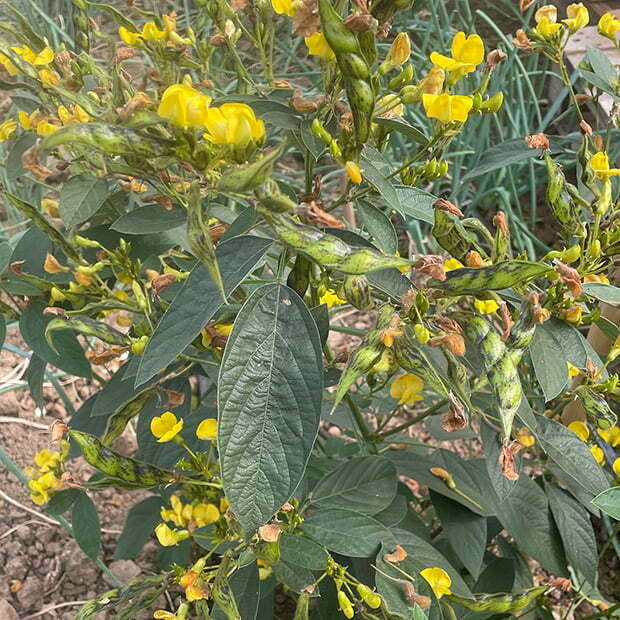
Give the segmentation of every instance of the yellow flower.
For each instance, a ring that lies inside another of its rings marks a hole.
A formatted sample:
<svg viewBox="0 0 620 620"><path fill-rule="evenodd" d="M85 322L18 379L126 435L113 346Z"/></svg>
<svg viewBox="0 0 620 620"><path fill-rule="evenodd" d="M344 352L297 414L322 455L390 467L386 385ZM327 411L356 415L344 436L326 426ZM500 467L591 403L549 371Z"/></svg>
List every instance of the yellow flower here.
<svg viewBox="0 0 620 620"><path fill-rule="evenodd" d="M583 279L585 283L594 282L607 284L611 284L607 276L598 274L586 274Z"/></svg>
<svg viewBox="0 0 620 620"><path fill-rule="evenodd" d="M121 27L118 29L118 33L122 41L127 45L131 47L135 47L139 46L142 42L142 38L140 33L129 31L126 27Z"/></svg>
<svg viewBox="0 0 620 620"><path fill-rule="evenodd" d="M304 38L309 54L312 55L318 56L323 59L329 61L335 59L335 54L327 42L322 32L317 32L309 36Z"/></svg>
<svg viewBox="0 0 620 620"><path fill-rule="evenodd" d="M609 167L609 161L607 153L605 151L601 151L594 154L591 158L589 164L590 168L594 171L597 178L604 180L612 176L620 175L620 169Z"/></svg>
<svg viewBox="0 0 620 620"><path fill-rule="evenodd" d="M58 125L53 124L46 120L42 120L36 124L36 131L38 135L43 136L48 136L52 134L62 128Z"/></svg>
<svg viewBox="0 0 620 620"><path fill-rule="evenodd" d="M171 546L176 546L179 542L188 538L190 533L186 530L173 530L164 523L160 523L155 529L155 533L158 540L161 545L166 547Z"/></svg>
<svg viewBox="0 0 620 620"><path fill-rule="evenodd" d="M39 468L41 472L45 472L49 471L55 467L60 460L60 453L53 453L47 449L43 449L35 455L34 460L36 464Z"/></svg>
<svg viewBox="0 0 620 620"><path fill-rule="evenodd" d="M265 127L262 120L257 119L251 107L242 103L227 103L217 108L209 108L206 113L205 126L207 131L204 135L205 139L215 144L228 144L244 148L252 142L258 142L262 140L265 134Z"/></svg>
<svg viewBox="0 0 620 620"><path fill-rule="evenodd" d="M203 440L207 440L214 441L217 437L217 433L218 423L217 419L213 418L208 418L199 423L196 431L196 435L199 439Z"/></svg>
<svg viewBox="0 0 620 620"><path fill-rule="evenodd" d="M228 501L226 497L222 497L219 502L219 509L222 514L226 512L229 506L229 505Z"/></svg>
<svg viewBox="0 0 620 620"><path fill-rule="evenodd" d="M0 53L0 64L2 64L9 75L14 76L20 73L18 69L10 58L5 55Z"/></svg>
<svg viewBox="0 0 620 620"><path fill-rule="evenodd" d="M355 184L361 184L363 179L362 175L361 170L358 164L352 161L347 161L345 167L347 175L350 181Z"/></svg>
<svg viewBox="0 0 620 620"><path fill-rule="evenodd" d="M491 314L495 312L500 308L497 302L493 300L475 300L474 304L477 310L482 314Z"/></svg>
<svg viewBox="0 0 620 620"><path fill-rule="evenodd" d="M323 295L322 294L319 300L319 304L326 304L330 308L338 306L346 303L346 301L338 296L333 289L327 289Z"/></svg>
<svg viewBox="0 0 620 620"><path fill-rule="evenodd" d="M60 480L51 472L45 473L37 479L28 481L28 486L31 492L31 498L33 502L38 505L42 505L48 502L50 497L49 492L50 489L56 489L60 487Z"/></svg>
<svg viewBox="0 0 620 620"><path fill-rule="evenodd" d="M188 504L184 505L179 497L173 494L170 499L171 509L166 509L162 507L160 514L163 520L172 522L176 525L180 527L186 526L192 516L192 506Z"/></svg>
<svg viewBox="0 0 620 620"><path fill-rule="evenodd" d="M154 41L166 38L175 28L170 29L170 22L165 19L166 25L166 30L160 30L154 22L147 22L143 27L141 32L133 32L124 27L120 27L118 31L120 37L124 43L132 47L138 47L142 44L144 40Z"/></svg>
<svg viewBox="0 0 620 620"><path fill-rule="evenodd" d="M568 27L570 35L572 34L589 24L589 13L587 8L581 2L579 3L572 4L567 7L567 19L562 20Z"/></svg>
<svg viewBox="0 0 620 620"><path fill-rule="evenodd" d="M604 452L598 445L594 445L590 447L590 450L593 456L599 465L604 465L605 461L605 457Z"/></svg>
<svg viewBox="0 0 620 620"><path fill-rule="evenodd" d="M43 87L46 88L52 86L57 86L60 82L60 77L55 71L48 69L41 69L38 73L40 79Z"/></svg>
<svg viewBox="0 0 620 620"><path fill-rule="evenodd" d="M393 381L390 387L390 396L399 399L399 404L402 405L412 406L417 401L421 401L423 398L420 393L424 387L424 383L422 379L416 375L408 373L399 377Z"/></svg>
<svg viewBox="0 0 620 620"><path fill-rule="evenodd" d="M352 603L343 590L339 590L337 596L338 604L338 608L343 614L347 619L352 619L355 613Z"/></svg>
<svg viewBox="0 0 620 620"><path fill-rule="evenodd" d="M183 429L183 418L177 421L177 417L172 412L168 411L158 417L154 417L151 421L150 428L152 434L157 438L159 443L167 442L173 440L178 433Z"/></svg>
<svg viewBox="0 0 620 620"><path fill-rule="evenodd" d="M37 66L45 66L52 62L54 58L54 51L48 46L47 46L37 54L32 49L25 45L22 47L12 47L11 49L17 54L21 56L23 60L32 65Z"/></svg>
<svg viewBox="0 0 620 620"><path fill-rule="evenodd" d="M530 432L528 428L524 427L515 431L515 436L518 443L525 447L530 447L534 445L536 440L534 436Z"/></svg>
<svg viewBox="0 0 620 620"><path fill-rule="evenodd" d="M166 610L155 610L153 613L153 618L156 620L184 620L175 614Z"/></svg>
<svg viewBox="0 0 620 620"><path fill-rule="evenodd" d="M615 426L609 429L597 429L598 434L609 444L614 448L620 445L620 426Z"/></svg>
<svg viewBox="0 0 620 620"><path fill-rule="evenodd" d="M71 111L62 105L57 108L57 114L64 126L81 123L89 122L91 119L90 115L78 104L74 104Z"/></svg>
<svg viewBox="0 0 620 620"><path fill-rule="evenodd" d="M38 110L36 110L29 114L24 111L18 111L18 119L21 126L24 130L32 130L36 129L37 124L37 120L40 114Z"/></svg>
<svg viewBox="0 0 620 620"><path fill-rule="evenodd" d="M455 121L460 122L466 122L469 112L473 105L473 100L470 96L452 95L445 93L440 95L426 94L423 94L423 102L424 108L428 117L437 119L444 124Z"/></svg>
<svg viewBox="0 0 620 620"><path fill-rule="evenodd" d="M456 269L460 269L464 267L464 265L458 260L454 258L447 259L444 263L443 267L445 272L448 272Z"/></svg>
<svg viewBox="0 0 620 620"><path fill-rule="evenodd" d="M616 476L620 477L620 457L619 457L615 459L613 463L612 468Z"/></svg>
<svg viewBox="0 0 620 620"><path fill-rule="evenodd" d="M440 94L443 89L445 78L445 71L440 67L435 65L430 70L426 76L421 80L420 85L422 93L436 95Z"/></svg>
<svg viewBox="0 0 620 620"><path fill-rule="evenodd" d="M618 32L620 29L620 20L616 18L613 14L608 12L603 15L600 19L597 26L600 34L614 41Z"/></svg>
<svg viewBox="0 0 620 620"><path fill-rule="evenodd" d="M0 124L0 142L7 141L10 137L17 127L17 123L12 119L8 119Z"/></svg>
<svg viewBox="0 0 620 620"><path fill-rule="evenodd" d="M206 348L210 347L214 339L213 330L215 333L215 335L227 338L230 334L233 328L233 324L216 324L202 330L201 335L201 340L203 345Z"/></svg>
<svg viewBox="0 0 620 620"><path fill-rule="evenodd" d="M215 504L207 503L200 503L193 507L192 518L195 520L198 527L202 527L218 521L220 517L220 512Z"/></svg>
<svg viewBox="0 0 620 620"><path fill-rule="evenodd" d="M411 53L411 42L407 33L401 32L395 38L388 53L386 61L391 67L401 66L409 60Z"/></svg>
<svg viewBox="0 0 620 620"><path fill-rule="evenodd" d="M567 362L568 370L568 374L570 378L572 378L580 374L581 370L569 362Z"/></svg>
<svg viewBox="0 0 620 620"><path fill-rule="evenodd" d="M160 30L154 22L147 22L143 27L141 35L143 39L150 40L161 40L167 36L167 30Z"/></svg>
<svg viewBox="0 0 620 620"><path fill-rule="evenodd" d="M431 587L437 599L439 599L444 595L452 594L450 588L452 581L450 577L446 571L439 567L433 567L431 568L427 568L421 571L420 574L428 583Z"/></svg>
<svg viewBox="0 0 620 620"><path fill-rule="evenodd" d="M183 128L191 127L204 126L206 122L208 107L211 101L210 97L185 84L178 84L168 87L163 93L162 98L157 110L157 114L162 117L170 120L175 124Z"/></svg>
<svg viewBox="0 0 620 620"><path fill-rule="evenodd" d="M473 72L476 68L484 60L484 44L479 35L473 34L466 37L464 32L459 32L455 36L452 42L451 51L451 58L435 52L430 55L431 62L445 70L452 73L451 80L454 82L469 73Z"/></svg>
<svg viewBox="0 0 620 620"><path fill-rule="evenodd" d="M271 0L272 7L274 11L278 14L283 14L289 17L293 17L297 10L297 4L296 0Z"/></svg>
<svg viewBox="0 0 620 620"><path fill-rule="evenodd" d="M583 421L578 420L572 422L568 425L568 429L575 433L583 442L587 441L589 437L590 432L587 426Z"/></svg>
<svg viewBox="0 0 620 620"><path fill-rule="evenodd" d="M554 36L561 28L561 24L556 23L557 21L557 8L552 5L546 5L538 9L534 16L537 24L535 31L539 36L545 39L548 39Z"/></svg>

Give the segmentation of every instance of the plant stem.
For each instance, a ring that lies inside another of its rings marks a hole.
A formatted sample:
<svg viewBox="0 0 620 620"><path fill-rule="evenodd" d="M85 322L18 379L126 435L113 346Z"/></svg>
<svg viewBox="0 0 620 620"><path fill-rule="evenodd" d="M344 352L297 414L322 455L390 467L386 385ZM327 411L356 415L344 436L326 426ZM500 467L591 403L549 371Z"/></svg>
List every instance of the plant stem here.
<svg viewBox="0 0 620 620"><path fill-rule="evenodd" d="M429 416L435 413L440 409L447 404L448 400L446 399L442 399L428 408L421 414L393 428L377 434L376 437L384 438L391 435L396 434L423 420Z"/></svg>
<svg viewBox="0 0 620 620"><path fill-rule="evenodd" d="M374 449L373 451L376 451L376 445L374 447L373 436L367 424L359 407L350 394L347 394L345 398L363 438L367 443L372 445Z"/></svg>

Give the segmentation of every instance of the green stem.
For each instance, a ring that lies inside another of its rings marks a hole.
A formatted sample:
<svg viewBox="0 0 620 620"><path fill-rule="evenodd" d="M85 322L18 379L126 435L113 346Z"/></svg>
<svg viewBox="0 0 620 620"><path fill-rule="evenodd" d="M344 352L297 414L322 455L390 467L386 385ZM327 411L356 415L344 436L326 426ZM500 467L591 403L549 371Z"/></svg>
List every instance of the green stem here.
<svg viewBox="0 0 620 620"><path fill-rule="evenodd" d="M357 425L364 440L369 444L373 445L374 451L376 451L376 445L374 447L373 436L366 422L360 409L350 394L347 394L345 398Z"/></svg>
<svg viewBox="0 0 620 620"><path fill-rule="evenodd" d="M402 431L432 415L447 404L448 400L446 399L442 399L428 408L421 414L393 428L377 434L376 437L383 438L399 433Z"/></svg>

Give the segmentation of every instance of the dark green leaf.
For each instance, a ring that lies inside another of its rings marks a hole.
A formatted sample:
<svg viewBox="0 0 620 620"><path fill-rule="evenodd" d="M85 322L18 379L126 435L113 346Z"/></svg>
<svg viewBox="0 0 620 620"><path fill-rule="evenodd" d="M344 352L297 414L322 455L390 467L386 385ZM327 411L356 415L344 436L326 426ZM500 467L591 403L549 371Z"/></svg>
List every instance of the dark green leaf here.
<svg viewBox="0 0 620 620"><path fill-rule="evenodd" d="M371 517L350 510L336 509L320 509L305 515L301 528L309 537L333 551L349 557L369 557L374 554L382 541L391 539L390 531L383 525Z"/></svg>
<svg viewBox="0 0 620 620"><path fill-rule="evenodd" d="M592 45L587 45L587 59L595 74L610 86L615 85L617 78L617 73L616 69L605 52L600 47Z"/></svg>
<svg viewBox="0 0 620 620"><path fill-rule="evenodd" d="M286 587L296 592L299 592L308 586L314 583L316 579L313 573L309 570L298 565L293 564L280 560L273 567L273 571L279 582L283 583Z"/></svg>
<svg viewBox="0 0 620 620"><path fill-rule="evenodd" d="M279 538L281 558L289 564L297 565L308 570L324 571L327 566L328 557L324 547L304 536L282 533Z"/></svg>
<svg viewBox="0 0 620 620"><path fill-rule="evenodd" d="M598 560L597 555L597 544L588 512L574 499L560 488L550 483L545 483L545 489L553 517L561 536L568 561L572 567L578 571L591 585L595 586L597 581Z"/></svg>
<svg viewBox="0 0 620 620"><path fill-rule="evenodd" d="M20 332L25 341L35 354L48 363L61 369L69 374L89 378L91 373L90 365L84 356L83 350L73 333L69 332L64 332L58 335L55 341L57 353L51 349L45 339L45 329L53 317L49 315L43 315L44 303L39 301L33 301L25 308L20 319Z"/></svg>
<svg viewBox="0 0 620 620"><path fill-rule="evenodd" d="M136 385L142 385L176 358L195 337L216 313L222 304L217 285L211 278L206 268L201 264L197 264L158 324L142 356L136 379ZM240 236L218 244L215 251L227 294L231 293L256 266L271 245L271 241L253 236Z"/></svg>
<svg viewBox="0 0 620 620"><path fill-rule="evenodd" d="M31 397L35 403L37 407L42 408L44 404L43 397L43 385L45 373L46 362L33 353L30 360L26 374L27 380Z"/></svg>
<svg viewBox="0 0 620 620"><path fill-rule="evenodd" d="M396 495L397 478L395 465L388 459L380 456L366 456L351 459L327 475L317 484L310 497L311 506L322 508L340 508L347 509L372 516L388 507Z"/></svg>
<svg viewBox="0 0 620 620"><path fill-rule="evenodd" d="M487 530L487 521L485 517L479 516L458 503L431 491L430 497L438 515L449 542L453 550L474 579L478 578L481 569L486 546Z"/></svg>
<svg viewBox="0 0 620 620"><path fill-rule="evenodd" d="M541 149L531 149L524 139L519 138L499 144L483 152L475 167L469 170L467 174L463 177L462 182L464 183L479 176L515 163L520 163L536 157L540 157L542 153Z"/></svg>
<svg viewBox="0 0 620 620"><path fill-rule="evenodd" d="M238 610L242 619L253 620L257 617L257 613L260 600L260 585L258 569L255 561L235 571L229 579L229 584L236 601ZM215 606L211 613L213 620L226 620L227 616L222 611L219 607Z"/></svg>
<svg viewBox="0 0 620 620"><path fill-rule="evenodd" d="M586 294L596 299L613 305L620 304L620 288L608 284L593 282L583 284L584 291Z"/></svg>
<svg viewBox="0 0 620 620"><path fill-rule="evenodd" d="M620 521L620 487L613 487L604 491L595 497L592 501L592 503L605 513L615 519Z"/></svg>
<svg viewBox="0 0 620 620"><path fill-rule="evenodd" d="M498 502L497 509L497 516L504 527L513 538L520 549L531 556L540 563L542 567L558 576L566 576L566 561L559 535L551 517L547 498L544 492L533 480L526 476L521 476L517 484L510 495L502 502Z"/></svg>
<svg viewBox="0 0 620 620"><path fill-rule="evenodd" d="M73 535L77 543L87 556L93 560L97 558L101 549L101 534L99 517L94 503L86 493L81 493L76 499L73 506L71 522L73 530Z"/></svg>
<svg viewBox="0 0 620 620"><path fill-rule="evenodd" d="M161 569L167 571L172 569L173 565L185 566L189 563L191 555L191 539L186 539L175 546L158 548L158 563Z"/></svg>
<svg viewBox="0 0 620 620"><path fill-rule="evenodd" d="M161 497L149 497L133 506L129 511L127 515L123 530L118 540L114 555L114 560L123 559L132 559L139 553L146 542L153 534L155 526L161 522L161 517L160 512L163 501Z"/></svg>
<svg viewBox="0 0 620 620"><path fill-rule="evenodd" d="M63 264L67 261L62 254L57 250L52 242L44 232L35 227L30 227L23 235L15 247L10 258L10 262L19 261L24 261L22 265L22 272L38 276L48 281L59 282L66 282L71 277L65 273L55 274L49 274L45 272L43 268L47 252L53 255Z"/></svg>
<svg viewBox="0 0 620 620"><path fill-rule="evenodd" d="M434 221L434 215L433 204L437 201L437 197L419 188L397 185L395 189L399 200L399 207L395 207L405 219L410 218L423 221L432 224Z"/></svg>
<svg viewBox="0 0 620 620"><path fill-rule="evenodd" d="M219 414L218 446L222 467L222 478L231 507L246 531L252 531L269 520L274 513L290 496L302 478L318 428L321 410L323 370L319 335L311 314L301 299L292 289L278 284L268 284L256 290L240 311L228 339L221 367L218 386Z"/></svg>
<svg viewBox="0 0 620 620"><path fill-rule="evenodd" d="M122 233L141 235L168 231L169 230L185 224L187 213L185 209L177 207L167 210L158 205L146 205L133 210L117 219L111 226L111 228Z"/></svg>
<svg viewBox="0 0 620 620"><path fill-rule="evenodd" d="M397 526L398 525L407 529L404 525L401 525L408 515L409 509L406 497L397 493L390 505L380 512L373 515L373 517L388 528Z"/></svg>
<svg viewBox="0 0 620 620"><path fill-rule="evenodd" d="M607 318L601 316L597 319L595 321L596 326L600 329L609 341L613 343L620 334L620 328Z"/></svg>
<svg viewBox="0 0 620 620"><path fill-rule="evenodd" d="M370 146L366 146L363 151L361 164L364 180L374 185L377 190L390 208L398 210L400 203L396 190L392 181L388 178L391 171L392 166L379 151Z"/></svg>
<svg viewBox="0 0 620 620"><path fill-rule="evenodd" d="M63 185L60 194L60 214L63 222L68 229L86 221L99 210L107 198L109 193L106 181L100 178L83 174L73 177Z"/></svg>
<svg viewBox="0 0 620 620"><path fill-rule="evenodd" d="M24 174L26 173L22 163L22 154L35 143L37 138L34 132L24 132L13 144L7 156L5 166L5 173L8 181L14 181Z"/></svg>
<svg viewBox="0 0 620 620"><path fill-rule="evenodd" d="M395 229L390 220L382 210L367 202L361 200L358 204L358 210L361 216L363 226L370 235L375 238L377 246L388 254L392 255L396 254L398 247L398 242Z"/></svg>
<svg viewBox="0 0 620 620"><path fill-rule="evenodd" d="M325 303L310 309L311 314L314 320L318 330L322 347L326 343L330 329L328 306Z"/></svg>
<svg viewBox="0 0 620 620"><path fill-rule="evenodd" d="M499 434L492 429L489 425L482 423L480 426L480 432L484 445L486 466L490 481L500 501L502 501L509 496L516 484L517 480L508 480L502 473L500 464L501 444L501 439ZM520 474L520 469L521 457L517 454L514 461L516 471Z"/></svg>
<svg viewBox="0 0 620 620"><path fill-rule="evenodd" d="M391 131L395 131L404 135L410 138L414 141L422 145L426 145L429 140L422 132L402 118L398 117L386 118L388 117L376 117L374 120L375 123L386 128Z"/></svg>
<svg viewBox="0 0 620 620"><path fill-rule="evenodd" d="M2 241L0 244L0 274L6 271L11 261L12 247L6 242Z"/></svg>
<svg viewBox="0 0 620 620"><path fill-rule="evenodd" d="M45 507L45 512L51 515L56 516L63 514L72 506L80 495L85 493L76 489L66 489L54 493L50 500Z"/></svg>

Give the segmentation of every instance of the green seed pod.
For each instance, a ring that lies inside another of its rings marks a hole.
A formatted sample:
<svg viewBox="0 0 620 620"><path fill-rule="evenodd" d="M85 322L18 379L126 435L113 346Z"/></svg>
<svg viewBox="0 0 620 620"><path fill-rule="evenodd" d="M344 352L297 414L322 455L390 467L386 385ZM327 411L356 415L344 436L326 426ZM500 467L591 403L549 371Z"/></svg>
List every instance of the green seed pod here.
<svg viewBox="0 0 620 620"><path fill-rule="evenodd" d="M475 250L481 253L481 249L473 235L466 231L461 222L454 216L439 208L435 208L434 213L434 223L431 231L438 244L452 256L456 258L461 262L465 262L467 255L470 251Z"/></svg>
<svg viewBox="0 0 620 620"><path fill-rule="evenodd" d="M570 195L564 174L560 165L555 163L547 151L545 151L544 156L546 164L548 177L547 194L547 200L556 220L560 223L565 237L570 238L579 225L579 218L578 211Z"/></svg>
<svg viewBox="0 0 620 620"><path fill-rule="evenodd" d="M333 140L333 136L325 129L324 125L320 122L318 118L315 118L312 122L311 128L313 135L322 141L327 145L330 145Z"/></svg>
<svg viewBox="0 0 620 620"><path fill-rule="evenodd" d="M275 161L282 155L284 148L284 144L252 163L236 166L225 171L216 184L216 188L221 191L226 192L245 193L253 190L263 184L271 175Z"/></svg>
<svg viewBox="0 0 620 620"><path fill-rule="evenodd" d="M378 0L372 3L371 13L378 21L380 25L392 20L396 12L407 9L413 4L414 0Z"/></svg>
<svg viewBox="0 0 620 620"><path fill-rule="evenodd" d="M274 180L268 179L265 183L254 190L254 194L264 209L270 212L279 213L289 213L293 211L296 205L289 197L282 193L277 184Z"/></svg>
<svg viewBox="0 0 620 620"><path fill-rule="evenodd" d="M476 349L480 353L489 382L495 394L499 409L505 440L510 437L513 419L520 404L523 394L521 382L517 367L508 353L506 345L487 319L482 316L471 313L458 312L451 315L461 326L466 337Z"/></svg>
<svg viewBox="0 0 620 620"><path fill-rule="evenodd" d="M313 263L302 254L298 254L295 259L295 263L288 276L287 281L287 285L298 293L299 296L303 298L310 283L310 277Z"/></svg>
<svg viewBox="0 0 620 620"><path fill-rule="evenodd" d="M410 63L402 67L398 75L390 80L388 83L388 89L395 91L400 89L410 82L414 76L414 68Z"/></svg>
<svg viewBox="0 0 620 620"><path fill-rule="evenodd" d="M515 593L507 593L485 594L476 595L473 599L464 598L454 594L446 595L447 599L472 611L482 612L501 613L520 611L524 609L546 590L549 586L540 586Z"/></svg>
<svg viewBox="0 0 620 620"><path fill-rule="evenodd" d="M372 248L353 248L337 237L322 232L315 228L301 224L289 216L281 213L275 214L265 209L260 205L257 209L282 241L293 248L297 252L305 254L320 265L332 269L336 269L346 274L357 275L362 275L375 270L391 267L398 267L409 266L411 262L403 258L386 255Z"/></svg>
<svg viewBox="0 0 620 620"><path fill-rule="evenodd" d="M84 316L74 316L68 317L65 316L52 319L48 324L45 330L45 339L51 348L56 351L52 336L53 332L69 330L79 333L86 336L92 336L108 344L122 346L128 346L132 339L106 324L89 318Z"/></svg>
<svg viewBox="0 0 620 620"><path fill-rule="evenodd" d="M510 331L510 334L506 342L511 357L516 366L519 363L525 351L530 345L534 335L537 323L534 312L535 308L540 308L537 295L531 295L522 301L518 319Z"/></svg>
<svg viewBox="0 0 620 620"><path fill-rule="evenodd" d="M89 20L87 3L83 0L72 0L72 18L74 29L74 37L75 51L78 55L82 52L88 53L90 48L89 35Z"/></svg>
<svg viewBox="0 0 620 620"><path fill-rule="evenodd" d="M512 260L485 267L475 268L461 268L452 270L447 273L444 282L432 278L427 286L438 289L448 295L456 295L480 293L492 290L500 290L512 287L548 273L553 270L546 265L527 261Z"/></svg>
<svg viewBox="0 0 620 620"><path fill-rule="evenodd" d="M364 311L370 310L374 305L368 280L364 275L351 275L345 277L343 285L344 298L352 305L359 310Z"/></svg>
<svg viewBox="0 0 620 620"><path fill-rule="evenodd" d="M603 430L609 429L615 426L617 422L617 416L611 409L604 397L585 386L578 386L576 392L587 414L594 418L598 427Z"/></svg>
<svg viewBox="0 0 620 620"><path fill-rule="evenodd" d="M194 254L203 264L207 269L213 280L218 287L224 301L226 301L226 294L222 277L215 252L215 248L211 239L207 222L203 216L202 205L198 187L197 185L193 185L190 192L187 207L187 238L191 249Z"/></svg>
<svg viewBox="0 0 620 620"><path fill-rule="evenodd" d="M430 332L423 324L419 323L415 324L413 328L416 339L420 345L425 345L430 338Z"/></svg>
<svg viewBox="0 0 620 620"><path fill-rule="evenodd" d="M295 613L293 620L309 620L309 606L310 594L307 592L302 592L299 597L297 603Z"/></svg>
<svg viewBox="0 0 620 620"><path fill-rule="evenodd" d="M504 98L503 92L499 91L499 92L489 98L481 104L479 111L483 113L496 113L502 106Z"/></svg>
<svg viewBox="0 0 620 620"><path fill-rule="evenodd" d="M63 145L73 149L76 145L98 150L109 155L134 155L145 158L152 159L165 153L170 152L174 144L158 138L157 140L145 137L133 130L102 123L89 122L67 126L46 137L41 145L41 150L50 150Z"/></svg>
<svg viewBox="0 0 620 620"><path fill-rule="evenodd" d="M104 434L101 440L102 444L108 445L123 433L130 420L139 415L148 401L156 392L156 388L150 388L139 394L129 402L122 405L108 418Z"/></svg>
<svg viewBox="0 0 620 620"><path fill-rule="evenodd" d="M115 478L146 488L163 484L167 484L175 480L174 472L164 470L146 463L122 456L106 447L98 438L93 435L73 429L69 429L68 434L79 446L86 461L98 470Z"/></svg>

